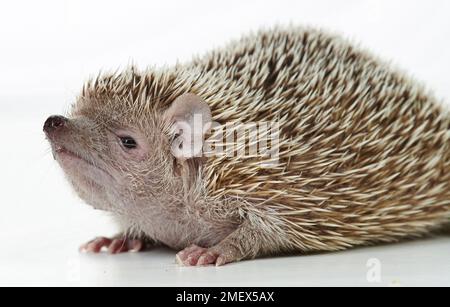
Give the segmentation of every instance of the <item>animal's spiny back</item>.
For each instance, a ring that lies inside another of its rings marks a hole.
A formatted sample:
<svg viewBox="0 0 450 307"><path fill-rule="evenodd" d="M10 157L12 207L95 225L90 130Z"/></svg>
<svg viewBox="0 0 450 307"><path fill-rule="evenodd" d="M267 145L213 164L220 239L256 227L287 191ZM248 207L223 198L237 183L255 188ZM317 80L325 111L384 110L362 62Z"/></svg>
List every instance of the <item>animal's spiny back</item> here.
<svg viewBox="0 0 450 307"><path fill-rule="evenodd" d="M411 228L423 231L429 226L435 225L431 216L442 219L448 218L450 199L450 176L447 171L450 167L449 118L447 111L419 84L363 50L359 49L343 39L311 29L281 29L252 35L195 61L191 67L218 79L197 87L206 93L205 99L212 104L214 118L223 123L229 121L254 122L279 120L281 132L279 165L272 168L260 168L253 158L240 161L234 158L211 158L206 170L210 193L218 195L234 195L276 209L295 234L312 232L311 244L319 247L324 242L330 249L343 247L351 242L378 238L396 237L411 232ZM346 239L336 240L335 233L345 235ZM208 91L212 96L208 101Z"/></svg>

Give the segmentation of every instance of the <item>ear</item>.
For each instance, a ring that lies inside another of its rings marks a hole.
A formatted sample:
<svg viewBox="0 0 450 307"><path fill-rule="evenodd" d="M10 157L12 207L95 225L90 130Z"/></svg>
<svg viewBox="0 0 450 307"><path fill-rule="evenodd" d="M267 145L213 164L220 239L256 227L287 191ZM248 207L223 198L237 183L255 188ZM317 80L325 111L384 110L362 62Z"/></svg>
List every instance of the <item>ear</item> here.
<svg viewBox="0 0 450 307"><path fill-rule="evenodd" d="M179 159L184 160L195 157L200 157L202 154L202 150L205 138L205 134L211 129L211 112L209 107L205 101L195 94L188 93L180 96L176 99L165 113L164 116L165 120L171 125L172 129L171 133L174 137L174 140L171 145L174 156Z"/></svg>

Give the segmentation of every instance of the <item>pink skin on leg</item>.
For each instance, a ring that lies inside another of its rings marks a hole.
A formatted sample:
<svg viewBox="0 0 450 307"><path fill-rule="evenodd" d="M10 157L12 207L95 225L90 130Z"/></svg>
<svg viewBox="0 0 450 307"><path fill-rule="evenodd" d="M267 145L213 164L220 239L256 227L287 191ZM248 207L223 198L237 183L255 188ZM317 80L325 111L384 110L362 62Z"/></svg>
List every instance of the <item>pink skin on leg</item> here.
<svg viewBox="0 0 450 307"><path fill-rule="evenodd" d="M234 253L224 250L220 252L213 248L203 248L196 245L192 245L188 247L177 253L176 258L177 262L182 265L189 266L198 266L215 264L216 266L220 266L225 264L231 262L235 261L234 257L230 256Z"/></svg>
<svg viewBox="0 0 450 307"><path fill-rule="evenodd" d="M179 264L189 266L196 266L214 264L220 266L228 263L240 261L240 260L253 258L260 254L261 242L263 241L257 228L249 224L249 222L243 222L238 228L219 243L209 248L203 248L194 244L184 249L177 254L176 259Z"/></svg>
<svg viewBox="0 0 450 307"><path fill-rule="evenodd" d="M126 252L138 252L142 250L144 246L143 242L140 240L134 240L126 238L117 238L111 239L103 237L100 237L88 242L80 247L81 252L93 253L97 253L101 252L102 248L107 248L110 254L116 254Z"/></svg>

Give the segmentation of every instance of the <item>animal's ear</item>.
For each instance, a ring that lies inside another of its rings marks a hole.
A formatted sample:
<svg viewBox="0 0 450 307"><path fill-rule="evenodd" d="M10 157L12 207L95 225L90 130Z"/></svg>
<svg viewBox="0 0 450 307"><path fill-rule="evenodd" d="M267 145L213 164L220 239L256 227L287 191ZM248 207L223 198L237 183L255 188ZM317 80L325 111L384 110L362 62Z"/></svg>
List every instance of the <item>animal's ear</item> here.
<svg viewBox="0 0 450 307"><path fill-rule="evenodd" d="M211 112L209 107L205 101L200 97L191 93L187 93L180 96L176 99L165 113L164 117L171 127L172 139L171 149L175 157L182 160L201 156L206 133L211 129Z"/></svg>

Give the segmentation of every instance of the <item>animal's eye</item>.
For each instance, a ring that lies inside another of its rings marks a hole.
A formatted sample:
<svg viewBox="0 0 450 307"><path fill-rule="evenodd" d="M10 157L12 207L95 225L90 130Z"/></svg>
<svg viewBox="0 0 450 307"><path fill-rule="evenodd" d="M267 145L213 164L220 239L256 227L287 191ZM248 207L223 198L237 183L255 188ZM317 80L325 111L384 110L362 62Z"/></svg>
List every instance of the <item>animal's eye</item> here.
<svg viewBox="0 0 450 307"><path fill-rule="evenodd" d="M120 140L123 146L127 149L133 149L137 147L137 144L135 140L131 137L125 136L127 137L120 137Z"/></svg>

